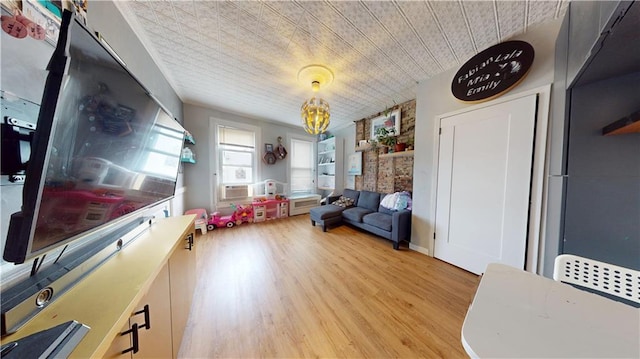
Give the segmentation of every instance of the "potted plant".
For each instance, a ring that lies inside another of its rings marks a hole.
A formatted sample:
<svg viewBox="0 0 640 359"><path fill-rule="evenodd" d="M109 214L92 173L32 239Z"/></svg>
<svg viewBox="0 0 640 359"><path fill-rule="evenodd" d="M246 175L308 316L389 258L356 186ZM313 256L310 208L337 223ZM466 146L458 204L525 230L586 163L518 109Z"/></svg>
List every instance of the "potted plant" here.
<svg viewBox="0 0 640 359"><path fill-rule="evenodd" d="M395 130L394 128L388 129L384 127L381 127L376 130L376 138L377 142L387 147L388 148L393 148L393 147L397 142L397 140L395 136Z"/></svg>
<svg viewBox="0 0 640 359"><path fill-rule="evenodd" d="M406 143L401 142L397 142L394 146L394 152L401 152L405 151L406 147Z"/></svg>

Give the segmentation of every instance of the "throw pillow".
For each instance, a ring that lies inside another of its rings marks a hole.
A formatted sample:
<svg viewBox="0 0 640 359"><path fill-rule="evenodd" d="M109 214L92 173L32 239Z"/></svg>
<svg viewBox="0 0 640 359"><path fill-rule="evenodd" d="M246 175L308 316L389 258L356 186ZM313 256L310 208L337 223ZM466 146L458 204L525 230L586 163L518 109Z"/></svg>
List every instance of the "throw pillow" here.
<svg viewBox="0 0 640 359"><path fill-rule="evenodd" d="M400 193L399 192L398 196L394 209L399 210L408 209L406 210L411 210L412 208L412 201L410 193L404 191Z"/></svg>
<svg viewBox="0 0 640 359"><path fill-rule="evenodd" d="M395 207L397 200L398 195L397 192L393 194L387 194L383 199L380 204L383 207L387 209L396 209L393 207Z"/></svg>
<svg viewBox="0 0 640 359"><path fill-rule="evenodd" d="M342 207L348 207L353 205L354 204L354 200L348 197L342 196L340 196L339 199L331 203L334 205L336 205Z"/></svg>
<svg viewBox="0 0 640 359"><path fill-rule="evenodd" d="M409 192L404 191L402 192L396 192L392 194L387 194L383 199L380 204L383 208L395 211L407 209L407 210L411 210L412 202L411 196Z"/></svg>

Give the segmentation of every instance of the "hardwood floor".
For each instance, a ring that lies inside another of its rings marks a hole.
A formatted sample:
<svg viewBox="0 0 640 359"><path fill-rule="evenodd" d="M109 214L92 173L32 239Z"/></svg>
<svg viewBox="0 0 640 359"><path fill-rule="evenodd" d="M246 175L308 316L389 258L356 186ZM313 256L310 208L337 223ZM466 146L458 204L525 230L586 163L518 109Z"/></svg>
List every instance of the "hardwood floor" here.
<svg viewBox="0 0 640 359"><path fill-rule="evenodd" d="M406 357L467 357L460 342L460 332L465 314L479 280L475 275L441 261L402 247L400 251L393 251L391 242L346 226L336 227L323 234L320 227L311 227L308 214L283 219L212 231L198 238L198 281L190 317L180 352L182 358L245 358L268 357L289 358L320 357L369 358Z"/></svg>

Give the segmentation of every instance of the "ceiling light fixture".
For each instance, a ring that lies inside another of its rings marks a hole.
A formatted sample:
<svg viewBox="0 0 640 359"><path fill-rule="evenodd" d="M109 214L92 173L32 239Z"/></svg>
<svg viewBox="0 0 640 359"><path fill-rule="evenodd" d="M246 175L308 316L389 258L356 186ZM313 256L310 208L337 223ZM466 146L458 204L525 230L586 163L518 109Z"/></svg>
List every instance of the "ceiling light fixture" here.
<svg viewBox="0 0 640 359"><path fill-rule="evenodd" d="M317 134L324 133L329 125L330 121L330 107L327 101L314 95L312 98L304 102L301 108L301 114L304 130L310 134ZM305 85L311 84L312 89L314 93L318 92L321 86L326 87L332 83L334 76L332 72L327 67L320 65L310 65L301 69L298 74L298 80Z"/></svg>

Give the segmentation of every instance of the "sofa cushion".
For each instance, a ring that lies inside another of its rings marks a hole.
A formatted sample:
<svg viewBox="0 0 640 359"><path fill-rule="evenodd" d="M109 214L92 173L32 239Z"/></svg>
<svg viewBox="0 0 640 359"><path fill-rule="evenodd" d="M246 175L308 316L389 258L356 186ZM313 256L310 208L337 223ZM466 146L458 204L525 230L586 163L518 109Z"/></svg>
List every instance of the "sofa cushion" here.
<svg viewBox="0 0 640 359"><path fill-rule="evenodd" d="M354 207L346 209L342 212L342 217L348 220L355 222L362 222L362 218L366 215L371 213L374 212L370 210L365 208L359 207Z"/></svg>
<svg viewBox="0 0 640 359"><path fill-rule="evenodd" d="M382 201L381 199L381 203L378 208L378 212L391 215L393 212L397 212L395 210L386 208L382 205ZM385 196L384 194L381 196Z"/></svg>
<svg viewBox="0 0 640 359"><path fill-rule="evenodd" d="M328 218L332 218L337 216L341 216L342 211L346 208L330 204L328 205L311 208L310 212L312 212L312 218L319 220L323 220Z"/></svg>
<svg viewBox="0 0 640 359"><path fill-rule="evenodd" d="M381 229L387 231L391 231L392 227L392 215L376 212L365 215L362 222Z"/></svg>
<svg viewBox="0 0 640 359"><path fill-rule="evenodd" d="M380 206L378 210L379 213L383 213L384 214L389 215L393 214L394 210L392 210L385 208L381 206Z"/></svg>
<svg viewBox="0 0 640 359"><path fill-rule="evenodd" d="M357 206L363 208L367 209L373 212L377 211L380 203L380 193L363 190L360 194L359 198L357 202Z"/></svg>

